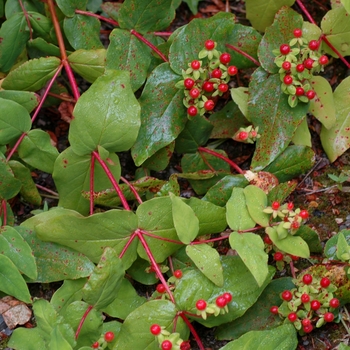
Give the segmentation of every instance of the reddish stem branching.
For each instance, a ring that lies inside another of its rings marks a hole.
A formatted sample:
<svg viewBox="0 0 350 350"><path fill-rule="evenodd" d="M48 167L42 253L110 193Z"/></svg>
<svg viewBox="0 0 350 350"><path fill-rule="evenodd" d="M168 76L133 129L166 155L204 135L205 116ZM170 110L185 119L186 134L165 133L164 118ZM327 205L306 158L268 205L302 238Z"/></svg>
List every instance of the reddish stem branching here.
<svg viewBox="0 0 350 350"><path fill-rule="evenodd" d="M180 244L178 245L182 245L184 244L180 241L174 240L159 236L156 235L143 230L141 230L142 233L147 236L154 238L171 243Z"/></svg>
<svg viewBox="0 0 350 350"><path fill-rule="evenodd" d="M198 151L200 152L204 152L212 155L223 160L236 170L236 172L240 174L244 174L243 170L235 163L226 157L217 152L214 151L208 148L202 147L198 147Z"/></svg>
<svg viewBox="0 0 350 350"><path fill-rule="evenodd" d="M254 58L245 52L235 46L228 44L226 44L226 48L227 47L237 52L251 61L256 65L259 67L260 65L260 63Z"/></svg>
<svg viewBox="0 0 350 350"><path fill-rule="evenodd" d="M199 338L198 334L194 328L191 323L186 316L184 312L179 312L180 316L186 324L190 330L190 331L194 337L200 350L205 350L204 346L203 345L200 338Z"/></svg>
<svg viewBox="0 0 350 350"><path fill-rule="evenodd" d="M135 197L139 204L142 204L142 200L140 196L139 195L139 194L134 186L127 180L123 177L122 176L120 177L121 181L122 181L128 186L133 193Z"/></svg>
<svg viewBox="0 0 350 350"><path fill-rule="evenodd" d="M191 242L190 245L196 245L201 244L214 242L219 241L225 240L230 236L228 235L224 236L223 236L210 239L206 240L196 241Z"/></svg>
<svg viewBox="0 0 350 350"><path fill-rule="evenodd" d="M30 21L28 13L23 4L22 0L19 0L19 3L25 17L27 24L27 25L29 29L30 37L30 41L34 40L33 39L33 31Z"/></svg>
<svg viewBox="0 0 350 350"><path fill-rule="evenodd" d="M129 239L126 244L123 248L123 249L119 255L119 258L122 259L122 258L126 252L130 245L133 241L134 239L137 235L137 234L135 231L129 238Z"/></svg>
<svg viewBox="0 0 350 350"><path fill-rule="evenodd" d="M130 210L129 204L128 204L126 199L123 193L110 170L106 164L102 159L98 153L99 152L93 151L92 153L94 154L95 158L100 164L107 176L111 182L119 197L125 210Z"/></svg>

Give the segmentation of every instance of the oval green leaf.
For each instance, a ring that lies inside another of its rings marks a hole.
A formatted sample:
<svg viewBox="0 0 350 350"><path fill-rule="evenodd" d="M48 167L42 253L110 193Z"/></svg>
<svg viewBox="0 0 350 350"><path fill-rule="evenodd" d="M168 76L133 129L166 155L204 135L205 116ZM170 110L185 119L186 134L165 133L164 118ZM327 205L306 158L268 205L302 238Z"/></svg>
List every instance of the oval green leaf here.
<svg viewBox="0 0 350 350"><path fill-rule="evenodd" d="M256 186L252 185L249 185L244 188L244 192L247 208L250 215L255 222L261 226L265 227L269 226L270 215L263 212L263 211L267 206L267 196L263 190Z"/></svg>

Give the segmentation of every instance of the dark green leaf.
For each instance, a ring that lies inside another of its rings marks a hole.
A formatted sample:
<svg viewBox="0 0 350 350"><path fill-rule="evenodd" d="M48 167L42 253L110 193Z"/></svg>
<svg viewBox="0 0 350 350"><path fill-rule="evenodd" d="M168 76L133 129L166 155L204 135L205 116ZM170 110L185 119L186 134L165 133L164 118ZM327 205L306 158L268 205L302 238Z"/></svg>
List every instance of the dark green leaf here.
<svg viewBox="0 0 350 350"><path fill-rule="evenodd" d="M32 29L36 35L49 42L52 40L50 34L51 28L52 30L53 25L52 21L47 17L37 12L28 11L28 18L30 22Z"/></svg>
<svg viewBox="0 0 350 350"><path fill-rule="evenodd" d="M0 93L0 98L3 99L7 99L16 102L25 108L29 113L33 111L34 108L38 105L39 101L39 96L36 94L32 92L23 91L1 90Z"/></svg>
<svg viewBox="0 0 350 350"><path fill-rule="evenodd" d="M30 58L39 58L43 56L60 56L60 52L59 47L50 43L39 37L38 37L29 42L28 41L27 48L28 54Z"/></svg>
<svg viewBox="0 0 350 350"><path fill-rule="evenodd" d="M296 236L300 236L308 245L311 252L318 253L322 253L323 249L318 233L308 226L306 225L302 225L298 230L296 233ZM328 240L326 244L329 242Z"/></svg>
<svg viewBox="0 0 350 350"><path fill-rule="evenodd" d="M170 144L159 150L155 153L143 163L143 167L147 169L157 171L161 171L165 169L168 165L174 150L175 145L174 141L170 143Z"/></svg>
<svg viewBox="0 0 350 350"><path fill-rule="evenodd" d="M81 10L86 10L87 0L56 0L57 4L60 9L65 15L69 17L73 17L76 9Z"/></svg>
<svg viewBox="0 0 350 350"><path fill-rule="evenodd" d="M337 234L329 239L326 243L324 250L324 252L325 256L329 259L333 259L337 260L337 246L339 235L343 235L346 240L350 246L350 230L342 230Z"/></svg>
<svg viewBox="0 0 350 350"><path fill-rule="evenodd" d="M0 153L0 199L10 199L14 197L20 190L22 186L22 184L19 180L15 178L13 172L10 167L6 162L6 160Z"/></svg>

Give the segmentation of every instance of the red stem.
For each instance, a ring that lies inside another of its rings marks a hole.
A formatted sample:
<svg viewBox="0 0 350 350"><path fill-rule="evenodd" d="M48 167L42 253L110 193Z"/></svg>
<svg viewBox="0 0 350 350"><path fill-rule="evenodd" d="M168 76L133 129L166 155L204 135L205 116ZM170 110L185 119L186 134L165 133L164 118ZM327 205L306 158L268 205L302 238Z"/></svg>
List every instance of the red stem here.
<svg viewBox="0 0 350 350"><path fill-rule="evenodd" d="M88 315L93 308L93 306L89 305L87 309L81 319L75 334L75 339L77 340L80 333L82 327Z"/></svg>
<svg viewBox="0 0 350 350"><path fill-rule="evenodd" d="M198 151L200 152L204 152L212 155L223 160L227 163L233 168L240 174L244 174L244 173L240 167L235 163L226 157L222 155L219 153L207 148L203 147L198 147Z"/></svg>
<svg viewBox="0 0 350 350"><path fill-rule="evenodd" d="M63 66L61 64L54 75L51 79L45 90L43 95L41 98L40 102L35 111L31 119L32 123L34 122L40 111L43 104L44 103L49 91L51 88L55 80L61 71ZM11 158L14 153L15 152L25 136L28 134L24 133L23 133L17 141L13 147L8 154L6 161L8 162Z"/></svg>
<svg viewBox="0 0 350 350"><path fill-rule="evenodd" d="M296 2L301 9L302 11L311 23L316 24L315 20L313 18L308 11L304 5L301 0L296 0Z"/></svg>
<svg viewBox="0 0 350 350"><path fill-rule="evenodd" d="M228 235L226 236L218 237L211 239L200 241L194 241L189 244L192 245L196 245L200 244L213 242L217 241L221 241L226 239L230 236Z"/></svg>
<svg viewBox="0 0 350 350"><path fill-rule="evenodd" d="M251 61L258 66L260 66L260 63L254 58L245 52L234 46L229 44L226 44L226 48L227 47L237 52Z"/></svg>
<svg viewBox="0 0 350 350"><path fill-rule="evenodd" d="M181 317L189 328L196 341L198 346L200 350L205 350L205 349L196 331L189 320L187 319L186 315L182 312L180 312L180 315Z"/></svg>
<svg viewBox="0 0 350 350"><path fill-rule="evenodd" d="M95 161L95 157L93 153L91 154L90 173L90 201L89 199L90 205L90 209L89 211L91 216L93 214L94 206L94 177Z"/></svg>
<svg viewBox="0 0 350 350"><path fill-rule="evenodd" d="M27 24L29 29L30 35L30 41L34 40L33 39L33 32L31 24L29 18L28 13L25 8L23 4L22 0L19 0L19 3L22 10L26 19Z"/></svg>
<svg viewBox="0 0 350 350"><path fill-rule="evenodd" d="M170 32L154 32L153 34L157 36L170 36L174 33Z"/></svg>
<svg viewBox="0 0 350 350"><path fill-rule="evenodd" d="M157 276L161 282L164 286L169 296L170 300L175 304L175 300L173 295L163 275L160 270L158 265L155 260L151 251L148 245L143 236L143 232L141 230L137 229L135 232L140 241L144 248L147 255L150 260L151 264L153 267Z"/></svg>
<svg viewBox="0 0 350 350"><path fill-rule="evenodd" d="M0 217L2 213L3 217L3 222L2 227L6 226L7 224L7 208L6 201L4 198L1 202L1 208Z"/></svg>
<svg viewBox="0 0 350 350"><path fill-rule="evenodd" d="M125 210L130 210L130 208L124 195L115 179L113 175L106 164L105 163L101 158L97 151L92 151L93 154L105 172L107 176L111 182L119 197Z"/></svg>
<svg viewBox="0 0 350 350"><path fill-rule="evenodd" d="M128 241L119 255L119 257L121 260L123 256L134 239L137 235L137 233L135 232L130 236Z"/></svg>
<svg viewBox="0 0 350 350"><path fill-rule="evenodd" d="M168 59L164 56L162 52L150 42L146 39L139 33L133 29L129 31L131 32L130 33L136 37L141 41L147 45L148 46L161 57L164 61L164 62L168 62Z"/></svg>
<svg viewBox="0 0 350 350"><path fill-rule="evenodd" d="M140 230L144 235L161 240L166 241L172 243L183 245L184 244L180 241L174 240L159 236L153 234L143 230Z"/></svg>
<svg viewBox="0 0 350 350"><path fill-rule="evenodd" d="M119 26L118 22L112 19L107 18L103 16L86 11L84 11L76 9L75 12L76 14L80 14L92 17L94 17L105 22L112 24L115 26Z"/></svg>
<svg viewBox="0 0 350 350"><path fill-rule="evenodd" d="M123 177L121 176L120 178L130 189L133 193L135 197L139 204L142 204L142 200L139 195L137 191L133 185L127 180Z"/></svg>
<svg viewBox="0 0 350 350"><path fill-rule="evenodd" d="M53 195L58 197L59 195L58 193L46 188L47 187L42 186L38 184L36 184L36 186L37 188Z"/></svg>

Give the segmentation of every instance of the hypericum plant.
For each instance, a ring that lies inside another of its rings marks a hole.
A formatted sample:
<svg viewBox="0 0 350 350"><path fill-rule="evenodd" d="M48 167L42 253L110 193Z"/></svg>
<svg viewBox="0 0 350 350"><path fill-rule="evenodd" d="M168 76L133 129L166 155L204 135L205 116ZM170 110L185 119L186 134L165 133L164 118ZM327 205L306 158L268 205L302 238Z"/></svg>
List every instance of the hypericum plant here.
<svg viewBox="0 0 350 350"><path fill-rule="evenodd" d="M274 329L254 332L253 322L247 322L250 312L254 315L266 293L278 295L281 286L272 281L276 270L289 261L293 277L296 258L309 258L311 252L322 253L317 232L306 225L309 212L283 204L296 187L288 181L310 170L315 162L305 114L311 113L322 123L321 140L329 159L333 161L350 147L347 139L349 78L344 79L333 92L330 83L321 76L307 76L310 89L306 87L285 44L293 40L306 61L315 58L324 66L327 60L316 52L315 40L320 44L319 51L340 60L347 66L349 37L337 23L349 24L348 8L342 5L326 13L319 29L300 0L295 0L310 23L289 6L274 7L267 1L264 12L254 13L262 1L246 0L247 17L252 19L252 27L236 23L234 14L222 12L206 19L195 19L171 33L165 31L174 19L179 1L163 0L156 1L126 0L122 3L91 1L48 0L44 2L7 0L0 3L0 13L3 19L0 31L0 130L1 272L0 291L33 305L36 327L15 329L8 346L20 350L41 349L173 349L188 350L193 340L203 350L204 346L196 330L196 323L216 328L216 335L226 333L222 339L240 338L222 347L228 349L268 340L271 349L287 342L286 349L296 349L296 327L278 320ZM63 114L68 121L68 144L57 147L37 118L47 105ZM57 206L37 211L18 226L11 208L14 198L38 207L42 205L42 191L58 199ZM50 301L30 296L27 283L48 283L64 281ZM230 149L240 149L237 142L254 144L248 170L244 170L228 156ZM339 248L339 254L325 252L329 260L339 259L345 285L349 252L345 235L329 246ZM295 87L316 92L314 97L292 108L285 93L297 78L301 83ZM32 174L38 171L52 175L55 189L48 189L33 181ZM168 179L158 179L155 174L167 168L174 152L181 160ZM137 170L131 175L119 157L121 152L129 152ZM111 30L108 44L100 40L101 21L106 22ZM274 53L276 49L291 60L281 62L284 72L279 72ZM138 294L132 281L148 286L147 298ZM184 182L198 195L184 198ZM315 62L302 63L312 71ZM321 318L331 321L328 310ZM219 254L220 249L229 250L230 254ZM243 329L239 338L233 331ZM262 324L272 315L264 315Z"/></svg>

